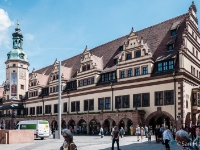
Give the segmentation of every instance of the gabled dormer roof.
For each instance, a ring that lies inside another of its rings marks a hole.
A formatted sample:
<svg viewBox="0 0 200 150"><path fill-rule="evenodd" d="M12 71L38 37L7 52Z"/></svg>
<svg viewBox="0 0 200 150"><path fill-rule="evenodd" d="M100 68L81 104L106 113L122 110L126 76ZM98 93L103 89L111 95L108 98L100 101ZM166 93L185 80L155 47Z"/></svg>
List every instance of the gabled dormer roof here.
<svg viewBox="0 0 200 150"><path fill-rule="evenodd" d="M88 54L88 55L98 66L103 68L103 72L116 69L116 65L114 63L113 59L116 57L120 57L120 54L119 47L123 45L124 41L126 44L130 39L135 37L136 35L138 42L144 43L143 44L146 50L152 54L152 58L156 61L160 61L160 60L173 58L177 55L178 51L181 47L183 41L182 40L182 33L185 27L185 19L187 18L188 14L184 14L184 15L179 16L147 28L141 30L136 32L133 30L129 34L109 42L96 47L90 50L88 50L86 46L83 53L67 59L62 61L62 66L67 68L62 69L66 71L62 73L66 79L74 77L75 78L78 70L80 69L81 61L82 57L83 59L83 54ZM173 51L169 52L167 50L167 43L169 42L171 34L171 28L176 21L180 21L179 27L177 31L177 34L175 46ZM36 71L37 74L42 74L48 76L51 74L53 65L51 65Z"/></svg>

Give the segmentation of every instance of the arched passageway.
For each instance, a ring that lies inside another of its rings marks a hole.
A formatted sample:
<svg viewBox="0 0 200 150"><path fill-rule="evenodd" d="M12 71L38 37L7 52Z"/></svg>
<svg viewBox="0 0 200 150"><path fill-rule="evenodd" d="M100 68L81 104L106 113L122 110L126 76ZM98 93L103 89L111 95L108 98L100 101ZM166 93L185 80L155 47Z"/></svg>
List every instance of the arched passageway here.
<svg viewBox="0 0 200 150"><path fill-rule="evenodd" d="M77 124L77 128L79 129L77 133L78 134L87 134L87 125L85 120L84 119L80 119L82 120L79 120Z"/></svg>
<svg viewBox="0 0 200 150"><path fill-rule="evenodd" d="M61 128L64 129L67 127L65 120L62 120Z"/></svg>
<svg viewBox="0 0 200 150"><path fill-rule="evenodd" d="M100 129L100 124L98 120L94 119L92 119L89 124L89 134L98 134Z"/></svg>
<svg viewBox="0 0 200 150"><path fill-rule="evenodd" d="M152 126L153 132L154 132L156 125L162 126L162 124L166 125L170 128L172 128L174 126L173 122L174 124L174 119L171 114L168 114L170 113L164 111L160 112L156 112L158 111L151 113L147 118L145 121L145 124L148 126Z"/></svg>

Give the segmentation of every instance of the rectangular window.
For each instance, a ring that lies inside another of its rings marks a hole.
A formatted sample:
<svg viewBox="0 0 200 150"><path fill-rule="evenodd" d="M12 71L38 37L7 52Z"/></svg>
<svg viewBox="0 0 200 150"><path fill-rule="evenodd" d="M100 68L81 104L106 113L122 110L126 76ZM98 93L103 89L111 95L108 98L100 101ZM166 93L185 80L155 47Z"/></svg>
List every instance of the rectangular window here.
<svg viewBox="0 0 200 150"><path fill-rule="evenodd" d="M80 111L80 101L76 101L76 111Z"/></svg>
<svg viewBox="0 0 200 150"><path fill-rule="evenodd" d="M51 112L51 105L45 105L45 114L50 114Z"/></svg>
<svg viewBox="0 0 200 150"><path fill-rule="evenodd" d="M146 67L142 67L142 71L143 75L146 74L148 74L148 68Z"/></svg>
<svg viewBox="0 0 200 150"><path fill-rule="evenodd" d="M158 106L163 105L163 92L155 92L155 106Z"/></svg>
<svg viewBox="0 0 200 150"><path fill-rule="evenodd" d="M30 107L30 115L35 115L35 107Z"/></svg>
<svg viewBox="0 0 200 150"><path fill-rule="evenodd" d="M158 63L158 71L162 71L162 63Z"/></svg>
<svg viewBox="0 0 200 150"><path fill-rule="evenodd" d="M105 74L105 81L108 81L108 75L110 74Z"/></svg>
<svg viewBox="0 0 200 150"><path fill-rule="evenodd" d="M90 64L87 65L87 70L90 70Z"/></svg>
<svg viewBox="0 0 200 150"><path fill-rule="evenodd" d="M13 67L16 67L16 64L13 64Z"/></svg>
<svg viewBox="0 0 200 150"><path fill-rule="evenodd" d="M50 93L52 93L52 87L50 87Z"/></svg>
<svg viewBox="0 0 200 150"><path fill-rule="evenodd" d="M146 107L150 106L149 101L150 94L148 93L142 93L142 107Z"/></svg>
<svg viewBox="0 0 200 150"><path fill-rule="evenodd" d="M121 71L121 78L125 78L125 72L123 71Z"/></svg>
<svg viewBox="0 0 200 150"><path fill-rule="evenodd" d="M131 77L132 75L132 69L129 69L128 72L128 77Z"/></svg>
<svg viewBox="0 0 200 150"><path fill-rule="evenodd" d="M106 97L105 100L105 109L110 109L110 97Z"/></svg>
<svg viewBox="0 0 200 150"><path fill-rule="evenodd" d="M24 89L24 85L21 85L21 89L25 90Z"/></svg>
<svg viewBox="0 0 200 150"><path fill-rule="evenodd" d="M87 79L87 84L90 85L90 79L91 78Z"/></svg>
<svg viewBox="0 0 200 150"><path fill-rule="evenodd" d="M75 112L76 110L75 102L71 102L71 112Z"/></svg>
<svg viewBox="0 0 200 150"><path fill-rule="evenodd" d="M67 102L65 103L63 103L63 112L67 112Z"/></svg>
<svg viewBox="0 0 200 150"><path fill-rule="evenodd" d="M119 49L119 51L123 51L123 46L120 46Z"/></svg>
<svg viewBox="0 0 200 150"><path fill-rule="evenodd" d="M127 54L126 56L126 60L130 60L132 58L131 54Z"/></svg>
<svg viewBox="0 0 200 150"><path fill-rule="evenodd" d="M86 66L82 66L82 71L86 71Z"/></svg>
<svg viewBox="0 0 200 150"><path fill-rule="evenodd" d="M118 64L118 59L114 59L114 63L115 65Z"/></svg>
<svg viewBox="0 0 200 150"><path fill-rule="evenodd" d="M136 59L137 58L141 56L141 51L136 51L135 54Z"/></svg>
<svg viewBox="0 0 200 150"><path fill-rule="evenodd" d="M79 81L79 85L81 88L82 84L82 81L83 80Z"/></svg>
<svg viewBox="0 0 200 150"><path fill-rule="evenodd" d="M88 111L89 110L88 107L88 100L84 100L84 111Z"/></svg>
<svg viewBox="0 0 200 150"><path fill-rule="evenodd" d="M133 97L133 107L141 107L141 94L134 94Z"/></svg>
<svg viewBox="0 0 200 150"><path fill-rule="evenodd" d="M172 105L173 103L173 91L172 90L170 91L166 91L164 92L165 98L165 105Z"/></svg>
<svg viewBox="0 0 200 150"><path fill-rule="evenodd" d="M140 69L139 68L135 68L135 76L139 76L140 74Z"/></svg>
<svg viewBox="0 0 200 150"><path fill-rule="evenodd" d="M173 60L170 60L169 63L169 69L174 69L174 64Z"/></svg>
<svg viewBox="0 0 200 150"><path fill-rule="evenodd" d="M98 101L98 110L103 110L104 108L104 98L99 98Z"/></svg>
<svg viewBox="0 0 200 150"><path fill-rule="evenodd" d="M168 67L167 62L163 62L163 70L168 70Z"/></svg>
<svg viewBox="0 0 200 150"><path fill-rule="evenodd" d="M85 80L87 79L83 80L83 85L86 86L87 84L87 80Z"/></svg>
<svg viewBox="0 0 200 150"><path fill-rule="evenodd" d="M125 95L127 96L122 96L122 107L125 108L129 108L129 95Z"/></svg>
<svg viewBox="0 0 200 150"><path fill-rule="evenodd" d="M115 99L115 109L117 109L121 108L121 96L116 96Z"/></svg>
<svg viewBox="0 0 200 150"><path fill-rule="evenodd" d="M94 77L92 77L91 80L91 84L94 84Z"/></svg>
<svg viewBox="0 0 200 150"><path fill-rule="evenodd" d="M177 34L176 31L176 29L172 30L171 31L171 36L173 36Z"/></svg>
<svg viewBox="0 0 200 150"><path fill-rule="evenodd" d="M115 80L116 78L116 73L115 72L111 73L113 74L112 79Z"/></svg>
<svg viewBox="0 0 200 150"><path fill-rule="evenodd" d="M104 74L102 74L101 77L101 81L104 82L105 81Z"/></svg>
<svg viewBox="0 0 200 150"><path fill-rule="evenodd" d="M54 113L58 113L58 104L54 104Z"/></svg>
<svg viewBox="0 0 200 150"><path fill-rule="evenodd" d="M89 101L89 110L94 110L94 101L95 100L91 99Z"/></svg>
<svg viewBox="0 0 200 150"><path fill-rule="evenodd" d="M37 114L42 114L42 106L37 106Z"/></svg>
<svg viewBox="0 0 200 150"><path fill-rule="evenodd" d="M169 44L168 47L168 51L174 50L173 49L173 44Z"/></svg>

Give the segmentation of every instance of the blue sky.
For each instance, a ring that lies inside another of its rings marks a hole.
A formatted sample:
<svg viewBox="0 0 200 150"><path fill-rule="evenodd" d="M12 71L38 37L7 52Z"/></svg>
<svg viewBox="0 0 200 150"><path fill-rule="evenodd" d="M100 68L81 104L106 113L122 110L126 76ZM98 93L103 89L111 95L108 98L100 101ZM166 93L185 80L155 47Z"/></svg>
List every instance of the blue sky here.
<svg viewBox="0 0 200 150"><path fill-rule="evenodd" d="M1 0L0 3L0 85L5 79L5 62L7 58L7 54L12 48L12 34L16 26L16 21L19 20L21 31L24 37L23 49L28 56L29 62L30 64L29 71L30 73L34 67L37 70L46 66L53 64L56 58L59 60L64 60L75 55L82 53L87 45L89 49L91 49L98 46L130 33L132 26L136 32L137 31L188 12L188 9L192 2L191 0L113 0ZM200 21L200 0L193 0L197 8L197 16Z"/></svg>

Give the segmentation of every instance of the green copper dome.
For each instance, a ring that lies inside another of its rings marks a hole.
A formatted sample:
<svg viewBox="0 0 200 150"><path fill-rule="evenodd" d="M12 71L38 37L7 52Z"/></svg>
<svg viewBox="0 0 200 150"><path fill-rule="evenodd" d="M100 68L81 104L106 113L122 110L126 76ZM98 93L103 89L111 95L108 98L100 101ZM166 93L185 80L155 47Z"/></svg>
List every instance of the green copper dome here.
<svg viewBox="0 0 200 150"><path fill-rule="evenodd" d="M12 60L20 60L28 62L28 60L27 56L22 49L23 40L23 36L21 32L19 31L21 31L19 27L18 29L19 23L17 23L17 28L15 28L15 32L12 34L13 38L12 37L13 41L13 50L10 51L7 55L7 61Z"/></svg>
<svg viewBox="0 0 200 150"><path fill-rule="evenodd" d="M20 60L28 62L28 60L27 55L24 53L25 52L20 49L14 49L7 54L8 58L7 56L7 61L10 60Z"/></svg>

